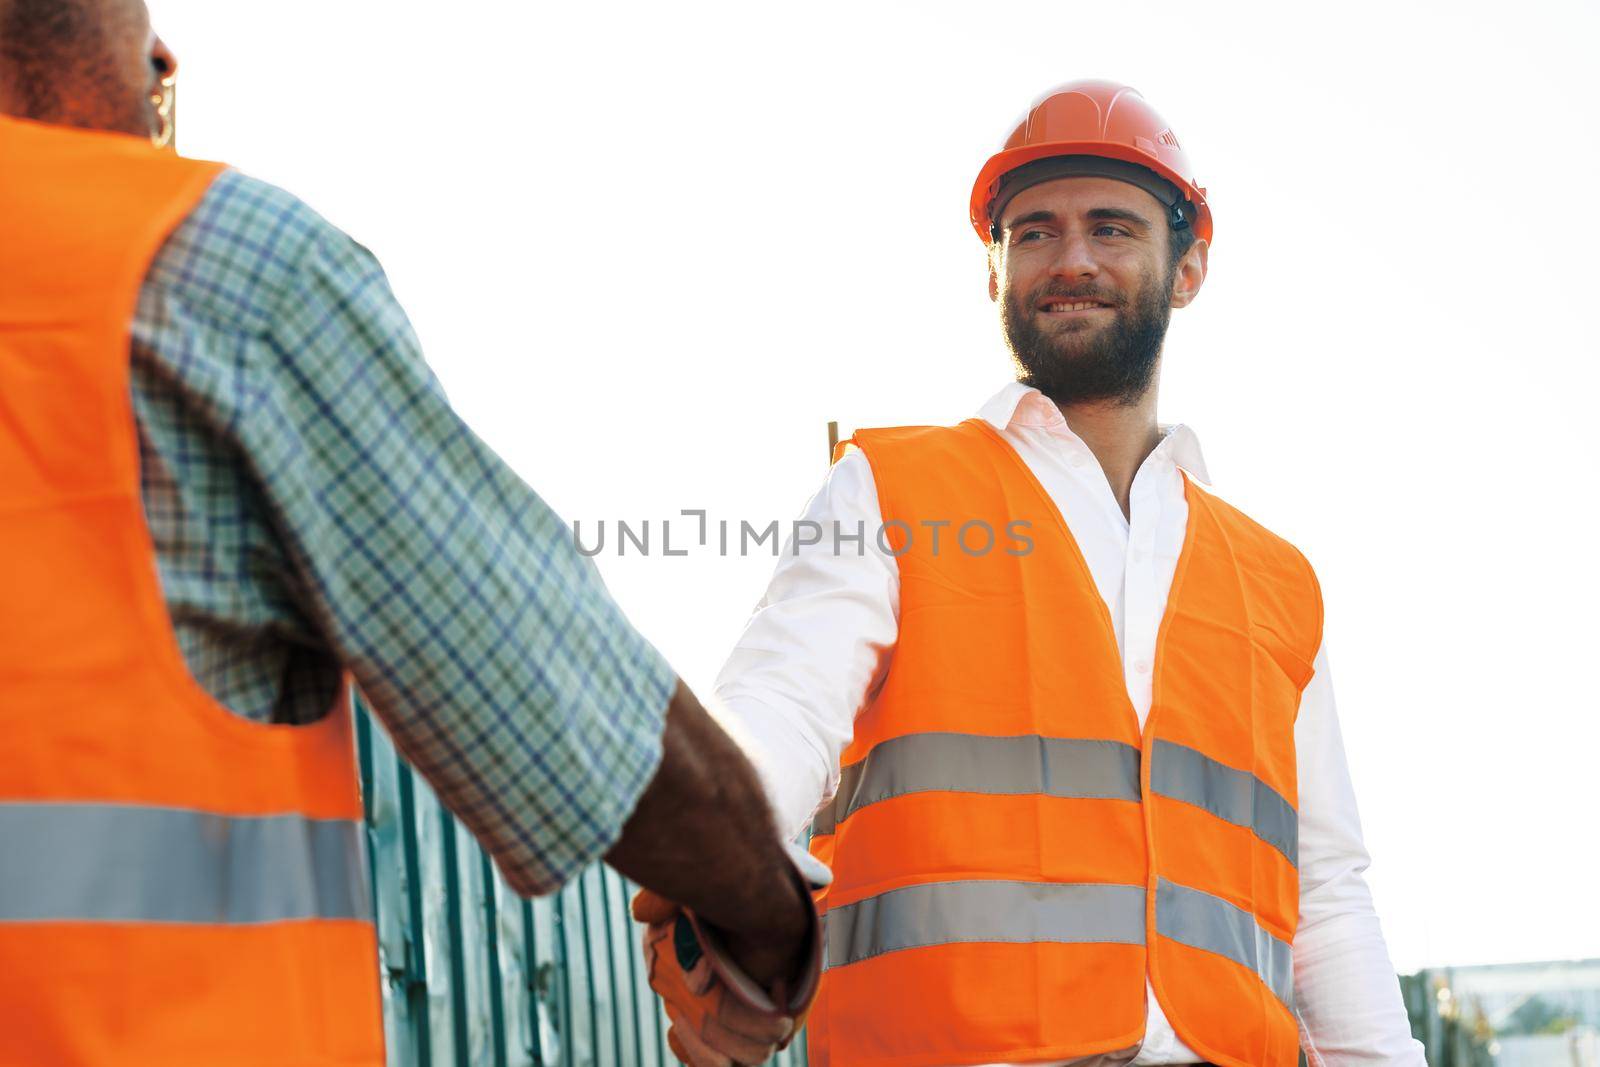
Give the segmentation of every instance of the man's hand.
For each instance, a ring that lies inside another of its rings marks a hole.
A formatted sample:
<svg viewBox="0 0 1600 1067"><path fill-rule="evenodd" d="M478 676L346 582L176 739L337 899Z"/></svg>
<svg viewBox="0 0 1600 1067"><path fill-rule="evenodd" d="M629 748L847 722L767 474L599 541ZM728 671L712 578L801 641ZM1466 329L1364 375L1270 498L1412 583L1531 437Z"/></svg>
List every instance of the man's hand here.
<svg viewBox="0 0 1600 1067"><path fill-rule="evenodd" d="M794 1033L793 1019L782 1013L772 1001L758 1007L741 999L718 979L711 956L700 947L689 914L645 890L634 899L634 917L648 923L643 941L646 970L652 988L661 996L671 1025L667 1043L680 1061L693 1067L729 1067L732 1063L757 1064L765 1062ZM680 930L685 950L679 950Z"/></svg>
<svg viewBox="0 0 1600 1067"><path fill-rule="evenodd" d="M660 765L606 861L645 890L635 902L635 916L652 925L646 949L652 984L675 1014L672 1047L682 1062L719 1066L734 1062L760 1062L787 1041L813 1000L822 962L820 923L807 884L832 880L827 868L796 847L783 845L758 778L746 757L681 682L667 709Z"/></svg>
<svg viewBox="0 0 1600 1067"><path fill-rule="evenodd" d="M785 922L739 939L743 950L733 950L733 938L655 893L642 890L633 901L633 917L647 924L643 951L651 986L663 999L671 1025L668 1043L679 1060L694 1067L718 1067L761 1063L786 1046L804 1022L820 980L822 953L820 926L810 892L832 880L826 868L796 846L787 846L794 868L789 880L797 895L784 911L803 919L799 942L782 932Z"/></svg>

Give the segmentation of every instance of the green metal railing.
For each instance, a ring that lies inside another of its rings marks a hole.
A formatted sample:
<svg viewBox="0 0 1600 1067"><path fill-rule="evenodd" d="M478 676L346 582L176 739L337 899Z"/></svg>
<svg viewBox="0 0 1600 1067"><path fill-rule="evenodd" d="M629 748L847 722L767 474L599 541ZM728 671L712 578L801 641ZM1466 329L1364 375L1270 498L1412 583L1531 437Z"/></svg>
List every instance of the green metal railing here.
<svg viewBox="0 0 1600 1067"><path fill-rule="evenodd" d="M634 887L610 869L596 864L555 896L526 902L507 889L485 854L404 761L358 700L355 715L379 939L388 1063L393 1067L665 1067L676 1063L665 1044L666 1021L643 976L637 928L626 912ZM771 1062L784 1067L804 1065L804 1037Z"/></svg>

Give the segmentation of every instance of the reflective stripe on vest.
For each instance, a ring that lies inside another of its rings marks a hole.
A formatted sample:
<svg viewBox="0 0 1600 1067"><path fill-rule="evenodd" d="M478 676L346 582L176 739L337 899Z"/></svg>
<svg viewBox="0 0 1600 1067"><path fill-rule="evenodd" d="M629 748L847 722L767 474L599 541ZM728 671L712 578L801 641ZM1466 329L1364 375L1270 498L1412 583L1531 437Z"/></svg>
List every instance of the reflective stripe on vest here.
<svg viewBox="0 0 1600 1067"><path fill-rule="evenodd" d="M1020 882L983 880L924 884L900 888L828 911L826 918L827 966L837 968L899 950L968 942L1145 944L1146 894L1144 886ZM1218 954L1253 971L1286 1006L1292 1006L1292 947L1262 928L1251 914L1211 894L1162 880L1157 889L1157 932L1179 943Z"/></svg>
<svg viewBox="0 0 1600 1067"><path fill-rule="evenodd" d="M924 884L901 888L828 911L826 918L827 966L843 966L889 952L955 942L1072 943L1145 943L1145 890L1143 886L1020 882L983 880Z"/></svg>
<svg viewBox="0 0 1600 1067"><path fill-rule="evenodd" d="M1211 894L1162 880L1157 889L1157 933L1179 943L1221 955L1253 971L1287 1008L1293 1011L1293 974L1291 946L1262 928L1250 913Z"/></svg>
<svg viewBox="0 0 1600 1067"><path fill-rule="evenodd" d="M964 792L995 795L1035 794L1062 797L1139 800L1139 749L1123 742L1031 736L995 737L946 733L927 733L898 737L879 744L862 760L843 768L835 800L815 817L813 833L832 834L838 823L865 806L899 796L930 791Z"/></svg>
<svg viewBox="0 0 1600 1067"><path fill-rule="evenodd" d="M1272 788L1251 773L1231 768L1189 747L1159 739L1154 742L1151 772L1152 789L1156 794L1193 804L1230 823L1251 829L1259 838L1279 851L1294 865L1298 867L1298 817L1295 808Z"/></svg>
<svg viewBox="0 0 1600 1067"><path fill-rule="evenodd" d="M0 880L0 922L126 922L238 924L308 919L369 919L371 915L365 876L362 828L352 821L311 819L295 814L237 817L185 810L85 803L0 803L0 855L11 857L4 880Z"/></svg>
<svg viewBox="0 0 1600 1067"><path fill-rule="evenodd" d="M946 733L904 735L879 744L862 760L843 768L835 798L814 820L813 833L834 834L838 823L865 806L900 796L931 791L1003 795L1033 794L1062 797L1139 800L1139 750L1124 742L1030 736L992 737ZM1153 744L1152 789L1159 795L1193 804L1228 822L1248 828L1298 866L1298 816L1293 806L1257 776L1227 766L1189 747L1158 739Z"/></svg>

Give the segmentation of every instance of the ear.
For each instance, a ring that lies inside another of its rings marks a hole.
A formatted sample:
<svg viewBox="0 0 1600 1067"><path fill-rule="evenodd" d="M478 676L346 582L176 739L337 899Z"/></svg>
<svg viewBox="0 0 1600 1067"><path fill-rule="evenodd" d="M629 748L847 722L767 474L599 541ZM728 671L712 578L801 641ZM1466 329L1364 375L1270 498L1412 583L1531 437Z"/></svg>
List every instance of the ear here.
<svg viewBox="0 0 1600 1067"><path fill-rule="evenodd" d="M157 79L176 78L178 71L178 61L176 56L158 34L152 31L149 52L149 61Z"/></svg>
<svg viewBox="0 0 1600 1067"><path fill-rule="evenodd" d="M1174 274L1173 289L1170 302L1171 308L1182 308L1188 306L1198 294L1206 277L1208 260L1208 241L1198 238L1183 255Z"/></svg>
<svg viewBox="0 0 1600 1067"><path fill-rule="evenodd" d="M992 302L997 300L999 291L997 269L998 248L996 244L990 244L987 259L988 269L988 287L989 297Z"/></svg>

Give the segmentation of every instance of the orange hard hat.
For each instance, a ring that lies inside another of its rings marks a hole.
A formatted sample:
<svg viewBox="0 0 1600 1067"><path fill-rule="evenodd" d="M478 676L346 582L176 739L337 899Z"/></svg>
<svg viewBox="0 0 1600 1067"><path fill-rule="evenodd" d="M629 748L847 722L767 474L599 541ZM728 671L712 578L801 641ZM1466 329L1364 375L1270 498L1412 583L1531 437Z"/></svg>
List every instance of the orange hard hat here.
<svg viewBox="0 0 1600 1067"><path fill-rule="evenodd" d="M997 216L1012 196L1026 186L1056 177L1103 176L1132 182L1152 193L1169 209L1174 226L1192 225L1197 238L1212 240L1212 219L1204 189L1196 182L1191 164L1169 126L1134 88L1102 80L1081 80L1061 86L1037 102L1002 147L983 167L974 185L970 207L971 224L986 243L996 239Z"/></svg>

